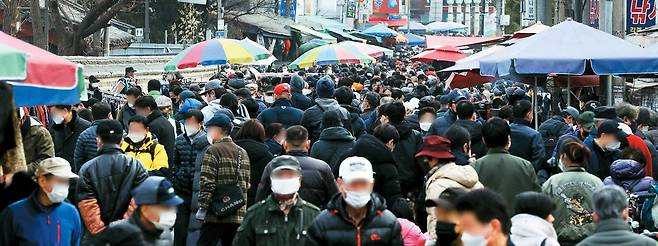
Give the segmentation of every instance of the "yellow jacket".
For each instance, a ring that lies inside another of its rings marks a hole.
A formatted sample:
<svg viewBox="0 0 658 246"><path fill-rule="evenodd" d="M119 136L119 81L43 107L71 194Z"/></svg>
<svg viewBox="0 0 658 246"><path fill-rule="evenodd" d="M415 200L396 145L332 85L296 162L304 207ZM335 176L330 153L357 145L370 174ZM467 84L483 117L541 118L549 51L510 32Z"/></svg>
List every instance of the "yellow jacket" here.
<svg viewBox="0 0 658 246"><path fill-rule="evenodd" d="M129 138L124 139L121 148L125 153L127 155L137 158L142 164L147 171L153 171L158 170L162 168L168 168L168 157L163 145L159 144L154 140L153 140L150 131L143 141L144 144L138 148L132 143ZM156 145L153 147L154 143Z"/></svg>

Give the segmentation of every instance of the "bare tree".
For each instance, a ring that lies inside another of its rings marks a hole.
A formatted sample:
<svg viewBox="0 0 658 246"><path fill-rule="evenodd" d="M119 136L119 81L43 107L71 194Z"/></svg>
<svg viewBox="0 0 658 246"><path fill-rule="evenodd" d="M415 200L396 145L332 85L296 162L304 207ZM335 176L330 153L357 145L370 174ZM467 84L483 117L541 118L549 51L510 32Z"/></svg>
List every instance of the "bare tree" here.
<svg viewBox="0 0 658 246"><path fill-rule="evenodd" d="M10 35L14 36L18 31L18 27L15 25L21 21L20 16L20 8L25 2L25 0L2 0L4 11L3 24L2 28L4 32Z"/></svg>
<svg viewBox="0 0 658 246"><path fill-rule="evenodd" d="M94 47L91 40L88 37L104 28L108 26L109 21L122 11L128 11L138 4L139 0L104 0L96 1L88 10L80 23L70 22L65 22L63 17L68 14L60 10L59 0L50 0L52 10L58 10L59 14L53 14L55 28L57 32L59 40L58 53L61 55L100 55L102 52L102 47Z"/></svg>

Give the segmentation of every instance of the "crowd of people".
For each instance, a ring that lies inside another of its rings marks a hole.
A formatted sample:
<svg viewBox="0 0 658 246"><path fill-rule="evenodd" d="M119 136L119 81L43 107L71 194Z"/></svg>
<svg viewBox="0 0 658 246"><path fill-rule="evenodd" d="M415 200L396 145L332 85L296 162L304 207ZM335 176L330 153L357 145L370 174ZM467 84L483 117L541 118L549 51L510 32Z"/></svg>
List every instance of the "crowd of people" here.
<svg viewBox="0 0 658 246"><path fill-rule="evenodd" d="M17 108L28 170L3 175L0 181L0 245L462 245L466 246L545 245L658 245L655 240L641 232L656 230L658 213L653 213L656 193L654 175L658 175L658 114L650 109L625 103L603 107L593 94L583 93L571 106L558 101L558 109L547 107L549 98L520 83L499 81L465 89L446 89L445 76L430 65L401 59L389 59L368 65L315 66L265 77L245 67L225 66L206 83L183 85L180 76L170 76L165 80L149 80L145 90L132 81L135 69L129 68L116 86L126 101L120 104L108 103L95 78L90 78L89 100L78 105L49 105L45 118L39 119L30 108ZM531 103L534 96L540 97L536 106Z"/></svg>

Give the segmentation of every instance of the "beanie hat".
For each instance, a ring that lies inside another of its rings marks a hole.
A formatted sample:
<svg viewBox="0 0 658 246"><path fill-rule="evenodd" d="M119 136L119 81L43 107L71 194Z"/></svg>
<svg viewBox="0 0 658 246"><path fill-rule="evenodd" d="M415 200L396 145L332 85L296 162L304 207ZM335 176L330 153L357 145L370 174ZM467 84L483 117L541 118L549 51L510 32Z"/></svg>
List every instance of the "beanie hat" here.
<svg viewBox="0 0 658 246"><path fill-rule="evenodd" d="M328 76L326 76L318 80L316 87L316 93L319 99L320 98L332 98L334 93L335 88L335 84L333 80Z"/></svg>

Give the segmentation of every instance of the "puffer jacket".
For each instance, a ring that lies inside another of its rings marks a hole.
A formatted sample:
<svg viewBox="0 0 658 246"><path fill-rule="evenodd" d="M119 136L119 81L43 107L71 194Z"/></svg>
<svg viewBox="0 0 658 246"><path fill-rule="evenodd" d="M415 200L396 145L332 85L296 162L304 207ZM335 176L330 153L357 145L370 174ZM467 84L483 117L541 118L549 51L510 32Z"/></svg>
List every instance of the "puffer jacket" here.
<svg viewBox="0 0 658 246"><path fill-rule="evenodd" d="M308 156L308 152L298 151L291 151L285 154L293 156L299 161L302 171L302 179L301 186L298 193L304 200L311 203L320 208L324 208L334 194L338 193L338 188L335 182L335 179L330 167L325 162ZM265 168L261 177L256 196L255 201L261 201L267 198L268 195L272 193L271 188L271 181L270 176L272 169L269 163Z"/></svg>
<svg viewBox="0 0 658 246"><path fill-rule="evenodd" d="M117 120L121 122L125 132L129 131L128 130L128 123L131 118L136 115L136 112L134 108L129 107L129 105L125 104L120 110L117 116Z"/></svg>
<svg viewBox="0 0 658 246"><path fill-rule="evenodd" d="M557 240L557 234L551 223L542 218L528 214L517 214L511 218L512 225L510 239L515 245L542 246L558 246L560 245Z"/></svg>
<svg viewBox="0 0 658 246"><path fill-rule="evenodd" d="M539 132L531 128L529 123L524 120L516 119L510 126L510 130L511 144L509 150L510 154L517 156L531 162L536 171L543 170L545 165L543 163L546 153L545 154L544 142Z"/></svg>
<svg viewBox="0 0 658 246"><path fill-rule="evenodd" d="M64 158L70 163L74 163L74 154L75 148L79 135L92 124L88 121L83 119L77 115L77 112L73 111L72 114L73 114L72 119L67 125L62 124L58 125L51 125L49 130L51 136L53 140L55 152L55 156Z"/></svg>
<svg viewBox="0 0 658 246"><path fill-rule="evenodd" d="M443 136L445 132L457 119L457 117L455 113L450 110L447 110L447 112L433 121L430 127L429 134L427 135L439 135Z"/></svg>
<svg viewBox="0 0 658 246"><path fill-rule="evenodd" d="M200 189L200 184L201 162L203 161L203 157L208 147L211 146L207 141L194 141L194 148L201 149L194 163L194 175L192 185L192 199L190 205L190 212L188 228L187 243L186 245L196 245L199 237L201 225L202 225L200 221L196 219L196 214L199 209L198 201Z"/></svg>
<svg viewBox="0 0 658 246"><path fill-rule="evenodd" d="M131 191L145 180L148 176L147 171L137 159L124 154L119 146L115 144L107 144L99 151L98 156L88 162L80 169L76 192L76 201L82 218L87 230L93 235L105 229L110 223L124 218L124 214L128 212L131 201Z"/></svg>
<svg viewBox="0 0 658 246"><path fill-rule="evenodd" d="M305 245L313 246L318 245L358 245L362 246L373 245L389 245L402 246L404 243L402 238L401 227L396 218L391 212L387 210L384 200L375 193L371 194L371 200L367 205L367 212L360 226L356 227L351 221L348 215L345 202L341 194L339 193L333 196L326 209L321 212L309 228L308 233L308 237Z"/></svg>
<svg viewBox="0 0 658 246"><path fill-rule="evenodd" d="M633 160L627 159L621 159L613 162L610 168L610 176L606 177L603 181L605 185L617 185L635 194L640 195L648 194L650 189L655 183L653 178L645 175L644 165Z"/></svg>
<svg viewBox="0 0 658 246"><path fill-rule="evenodd" d="M310 152L310 156L324 161L333 169L340 164L340 158L355 144L355 139L349 131L342 127L330 127L322 130L319 140L315 143L313 145Z"/></svg>
<svg viewBox="0 0 658 246"><path fill-rule="evenodd" d="M177 195L187 202L189 203L192 197L193 182L195 171L196 160L203 150L208 144L205 131L201 131L191 138L184 134L179 135L176 139L176 158L174 162L175 164L172 171L172 182Z"/></svg>
<svg viewBox="0 0 658 246"><path fill-rule="evenodd" d="M250 181L251 185L247 193L247 203L248 207L255 203L255 198L258 187L264 170L266 166L274 157L269 151L268 147L264 143L256 141L252 139L240 139L235 141L235 145L236 144L246 150L249 157L250 163Z"/></svg>
<svg viewBox="0 0 658 246"><path fill-rule="evenodd" d="M160 170L169 168L168 161L168 157L163 145L159 144L157 140L153 139L152 135L147 131L147 135L142 142L137 144L132 142L133 141L126 137L122 143L121 148L127 156L131 156L137 158L147 171L151 172L156 171L162 172L166 170Z"/></svg>
<svg viewBox="0 0 658 246"><path fill-rule="evenodd" d="M424 173L417 161L415 156L422 149L423 141L423 137L421 133L412 129L409 125L404 122L400 124L394 124L400 136L400 139L393 152L393 156L398 167L398 171L400 176L400 182L403 195L411 192L412 193L418 192L422 186L422 178Z"/></svg>
<svg viewBox="0 0 658 246"><path fill-rule="evenodd" d="M479 181L478 175L474 168L470 166L459 166L454 163L450 163L434 167L427 173L425 184L425 195L426 199L431 199L438 198L441 193L446 189L455 187L470 190L478 189L484 187ZM436 240L437 238L435 226L437 221L435 211L433 208L426 208L427 215L427 230L429 233L430 240Z"/></svg>
<svg viewBox="0 0 658 246"><path fill-rule="evenodd" d="M278 123L283 124L285 128L295 125L299 125L302 120L303 115L304 111L301 110L294 107L293 106L291 101L287 99L279 98L274 103L270 108L263 111L258 115L257 119L267 128L270 124L274 123Z"/></svg>
<svg viewBox="0 0 658 246"><path fill-rule="evenodd" d="M150 132L155 135L154 138L157 138L159 144L163 145L166 152L168 158L168 162L169 166L173 166L173 161L175 157L175 132L174 128L165 116L161 112L160 110L156 110L150 114L147 118L149 125Z"/></svg>
<svg viewBox="0 0 658 246"><path fill-rule="evenodd" d="M98 120L91 123L90 128L88 128L81 133L76 144L74 154L74 162L70 164L72 164L73 172L77 173L83 164L95 157L96 157L98 151L96 143L96 130L100 122L104 120Z"/></svg>
<svg viewBox="0 0 658 246"><path fill-rule="evenodd" d="M309 133L309 139L313 142L318 141L321 131L321 125L322 119L324 112L333 110L338 112L341 120L345 127L345 123L350 119L350 114L345 108L341 107L335 99L327 98L318 98L314 100L316 104L305 111L301 120L301 125L305 127Z"/></svg>
<svg viewBox="0 0 658 246"><path fill-rule="evenodd" d="M373 168L375 181L373 191L384 197L389 205L402 196L400 178L398 172L398 167L391 151L385 146L383 142L372 135L366 134L357 140L353 148L348 152L343 155L339 163L346 158L352 156L358 156L363 157L369 160ZM332 167L333 172L336 177L338 176L339 168L340 164Z"/></svg>
<svg viewBox="0 0 658 246"><path fill-rule="evenodd" d="M55 156L54 145L49 131L39 122L31 117L20 126L26 163L28 168L28 173L33 173L40 161Z"/></svg>
<svg viewBox="0 0 658 246"><path fill-rule="evenodd" d="M293 107L297 108L303 111L311 107L313 104L311 99L303 94L302 91L304 88L304 82L302 78L298 75L293 75L291 79L290 85L291 89L291 99Z"/></svg>

